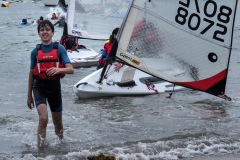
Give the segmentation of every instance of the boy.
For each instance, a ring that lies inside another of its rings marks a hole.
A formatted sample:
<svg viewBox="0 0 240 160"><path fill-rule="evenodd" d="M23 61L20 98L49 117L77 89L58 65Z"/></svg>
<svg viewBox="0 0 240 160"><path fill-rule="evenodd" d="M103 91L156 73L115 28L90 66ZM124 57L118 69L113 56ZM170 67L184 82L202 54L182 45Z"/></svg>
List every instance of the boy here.
<svg viewBox="0 0 240 160"><path fill-rule="evenodd" d="M60 78L63 78L65 74L73 74L74 70L63 46L57 43L52 42L52 38L54 34L54 27L52 23L48 20L43 20L38 26L38 34L41 39L42 44L39 45L31 51L31 62L29 75L28 94L27 104L31 111L34 107L34 103L33 101L32 92L33 92L35 103L38 113L39 117L38 134L37 132L38 142L38 147L43 148L46 135L46 129L48 121L48 116L46 98L51 110L53 122L55 127L55 132L57 136L61 139L63 139L62 111L62 106L61 89Z"/></svg>

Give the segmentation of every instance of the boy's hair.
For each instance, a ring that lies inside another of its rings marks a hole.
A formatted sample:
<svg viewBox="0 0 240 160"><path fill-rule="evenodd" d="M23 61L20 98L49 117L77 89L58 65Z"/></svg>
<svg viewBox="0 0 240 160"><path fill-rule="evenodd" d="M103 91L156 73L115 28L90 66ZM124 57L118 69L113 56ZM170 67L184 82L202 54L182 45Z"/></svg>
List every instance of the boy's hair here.
<svg viewBox="0 0 240 160"><path fill-rule="evenodd" d="M37 29L38 29L38 34L39 32L41 27L42 27L51 26L49 27L53 30L51 31L54 32L54 25L48 20L44 20L40 22Z"/></svg>
<svg viewBox="0 0 240 160"><path fill-rule="evenodd" d="M43 17L41 15L40 20L43 20Z"/></svg>

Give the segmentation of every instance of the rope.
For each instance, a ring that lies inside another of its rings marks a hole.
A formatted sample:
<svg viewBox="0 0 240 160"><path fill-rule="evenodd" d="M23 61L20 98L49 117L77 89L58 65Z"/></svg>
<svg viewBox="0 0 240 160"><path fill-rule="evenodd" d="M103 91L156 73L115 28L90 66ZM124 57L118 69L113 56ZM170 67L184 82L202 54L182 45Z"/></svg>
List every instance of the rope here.
<svg viewBox="0 0 240 160"><path fill-rule="evenodd" d="M99 54L89 59L94 59L103 53L99 53Z"/></svg>
<svg viewBox="0 0 240 160"><path fill-rule="evenodd" d="M77 63L78 67L80 67L80 65L76 60L72 59L69 59ZM82 59L85 60L88 62L89 66L91 66L90 62L86 59Z"/></svg>
<svg viewBox="0 0 240 160"><path fill-rule="evenodd" d="M99 53L99 54L95 56L92 58L89 59L94 59L102 53ZM85 60L88 62L89 66L91 66L90 62L86 59L82 59ZM69 59L75 61L78 65L80 67L79 63L73 59ZM77 50L76 49L76 51L77 51Z"/></svg>
<svg viewBox="0 0 240 160"><path fill-rule="evenodd" d="M82 59L85 60L88 62L89 66L91 66L90 62L86 59Z"/></svg>
<svg viewBox="0 0 240 160"><path fill-rule="evenodd" d="M115 70L109 73L108 72L110 68L112 65L109 65L108 69L105 75L104 74L104 78L106 78L106 79L112 74L116 71Z"/></svg>
<svg viewBox="0 0 240 160"><path fill-rule="evenodd" d="M147 88L150 90L154 90L158 95L163 96L166 98L171 98L172 94L173 93L169 93L169 96L165 96L159 93L158 90L154 89L155 85L150 82L147 80L145 80Z"/></svg>
<svg viewBox="0 0 240 160"><path fill-rule="evenodd" d="M236 100L238 100L238 98L231 98L227 95L226 94L222 95L217 96L219 97L229 101Z"/></svg>
<svg viewBox="0 0 240 160"><path fill-rule="evenodd" d="M75 61L80 68L80 65L76 60L72 59L69 59Z"/></svg>
<svg viewBox="0 0 240 160"><path fill-rule="evenodd" d="M156 8L156 4L154 3L150 0L148 1L151 3L154 8Z"/></svg>

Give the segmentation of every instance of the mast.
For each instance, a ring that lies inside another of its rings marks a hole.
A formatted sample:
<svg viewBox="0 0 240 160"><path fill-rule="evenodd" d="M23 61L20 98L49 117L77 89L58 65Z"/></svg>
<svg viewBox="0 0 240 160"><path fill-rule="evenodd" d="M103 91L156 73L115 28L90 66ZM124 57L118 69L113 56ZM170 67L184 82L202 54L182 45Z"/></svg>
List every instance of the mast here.
<svg viewBox="0 0 240 160"><path fill-rule="evenodd" d="M114 60L116 57L117 50L118 46L118 41L120 40L122 33L123 26L125 25L126 21L130 11L132 5L134 1L135 0L132 0L127 12L127 14L126 14L119 30L116 38L113 43L113 45L108 56L107 56L105 60L105 64L102 70L101 74L99 78L99 81L96 83L102 83L103 77L106 71L108 65L110 61Z"/></svg>

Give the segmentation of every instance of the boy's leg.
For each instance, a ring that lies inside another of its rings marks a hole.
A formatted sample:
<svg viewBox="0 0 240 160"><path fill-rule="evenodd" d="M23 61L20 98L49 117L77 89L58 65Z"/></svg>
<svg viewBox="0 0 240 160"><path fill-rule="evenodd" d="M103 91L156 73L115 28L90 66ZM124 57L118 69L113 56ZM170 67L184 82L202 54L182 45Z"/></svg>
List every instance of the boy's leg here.
<svg viewBox="0 0 240 160"><path fill-rule="evenodd" d="M48 117L47 106L46 104L41 104L37 106L38 116L39 114L39 120L38 131L37 135L38 143L38 147L41 148L45 145L44 144L46 136L46 130L48 121Z"/></svg>
<svg viewBox="0 0 240 160"><path fill-rule="evenodd" d="M61 139L63 139L63 131L62 116L62 111L60 112L52 112L52 117L55 128L55 132L57 136Z"/></svg>

